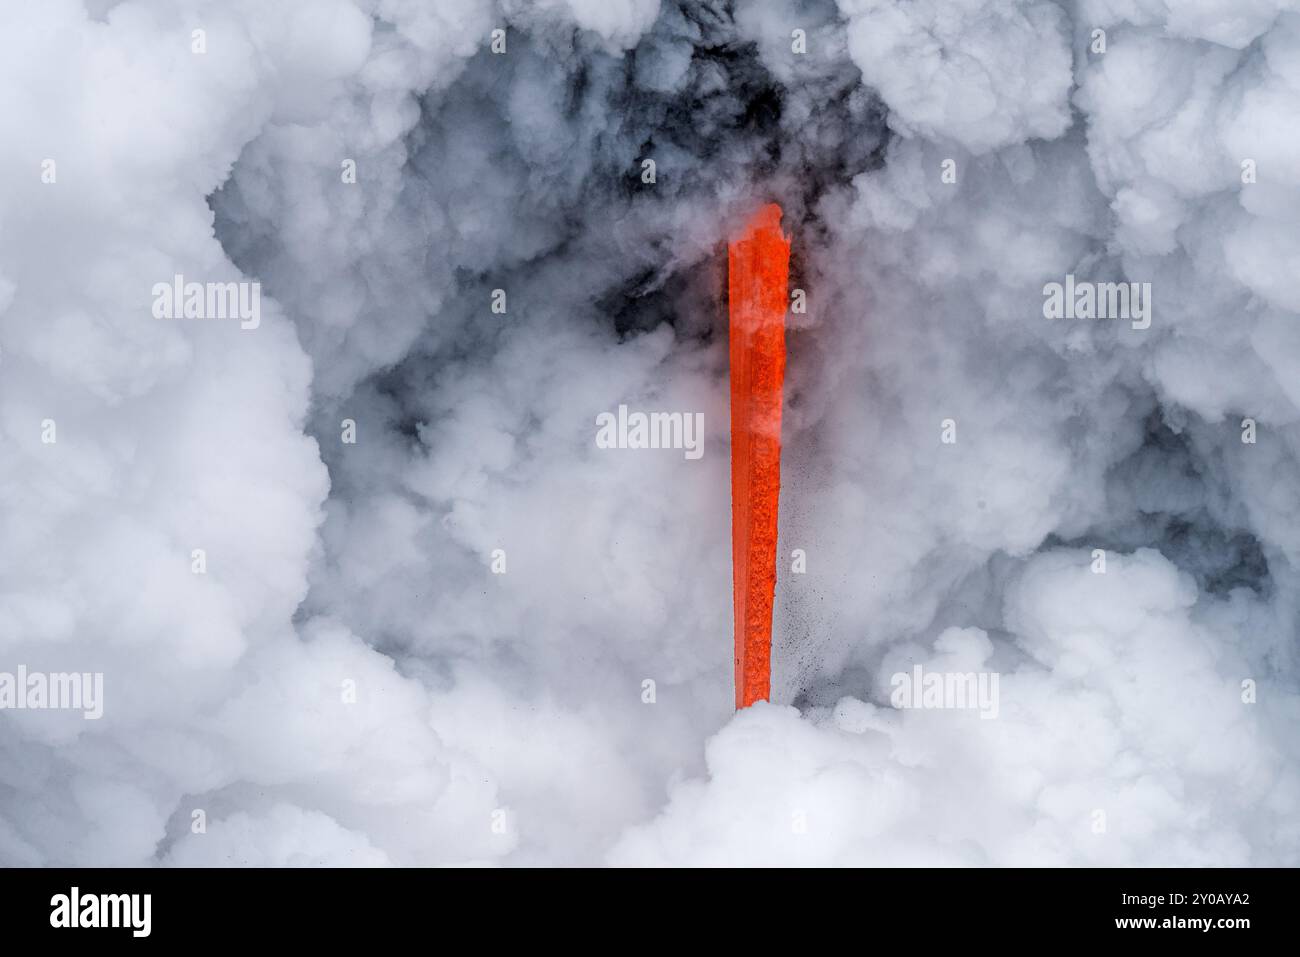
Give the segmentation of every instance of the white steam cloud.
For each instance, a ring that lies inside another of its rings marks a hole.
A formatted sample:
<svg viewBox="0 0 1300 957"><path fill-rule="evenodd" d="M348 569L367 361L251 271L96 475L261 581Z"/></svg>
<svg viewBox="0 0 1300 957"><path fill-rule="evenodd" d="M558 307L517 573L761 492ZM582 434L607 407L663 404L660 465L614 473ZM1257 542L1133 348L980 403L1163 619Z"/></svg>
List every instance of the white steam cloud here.
<svg viewBox="0 0 1300 957"><path fill-rule="evenodd" d="M1300 864L1300 659L1300 127L1300 13L1294 3L803 0L450 0L32 0L0 9L0 671L103 673L104 711L0 710L0 863L13 865L738 864ZM724 242L739 220L769 198L782 202L809 311L791 316L774 702L732 716ZM704 413L703 455L597 448L595 418L619 407ZM1044 318L1042 287L1066 278L1152 284L1152 322ZM260 324L153 316L150 289L179 275L205 283L260 282ZM998 712L891 707L892 675L929 671L998 674Z"/></svg>

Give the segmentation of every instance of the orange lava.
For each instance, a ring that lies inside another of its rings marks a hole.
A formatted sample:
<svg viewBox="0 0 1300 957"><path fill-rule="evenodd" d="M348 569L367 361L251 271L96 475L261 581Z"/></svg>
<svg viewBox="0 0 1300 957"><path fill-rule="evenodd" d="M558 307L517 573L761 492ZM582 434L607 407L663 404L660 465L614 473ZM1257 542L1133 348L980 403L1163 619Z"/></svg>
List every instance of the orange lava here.
<svg viewBox="0 0 1300 957"><path fill-rule="evenodd" d="M780 231L781 207L768 203L751 220L742 236L729 244L729 272L733 579L735 627L735 684L737 709L770 697L772 613L775 589L780 467L782 399L785 362L785 314L788 307L789 238Z"/></svg>

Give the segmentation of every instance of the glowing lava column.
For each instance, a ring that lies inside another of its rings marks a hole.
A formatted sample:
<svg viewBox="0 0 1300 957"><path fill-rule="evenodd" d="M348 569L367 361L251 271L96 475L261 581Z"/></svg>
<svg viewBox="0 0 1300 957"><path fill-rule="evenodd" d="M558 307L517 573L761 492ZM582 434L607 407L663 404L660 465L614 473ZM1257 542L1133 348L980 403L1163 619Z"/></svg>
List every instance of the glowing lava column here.
<svg viewBox="0 0 1300 957"><path fill-rule="evenodd" d="M736 705L738 709L770 697L772 613L775 589L781 440L782 397L785 361L785 315L787 307L790 240L780 231L781 209L776 203L764 206L748 224L743 235L729 245L730 370L733 570Z"/></svg>

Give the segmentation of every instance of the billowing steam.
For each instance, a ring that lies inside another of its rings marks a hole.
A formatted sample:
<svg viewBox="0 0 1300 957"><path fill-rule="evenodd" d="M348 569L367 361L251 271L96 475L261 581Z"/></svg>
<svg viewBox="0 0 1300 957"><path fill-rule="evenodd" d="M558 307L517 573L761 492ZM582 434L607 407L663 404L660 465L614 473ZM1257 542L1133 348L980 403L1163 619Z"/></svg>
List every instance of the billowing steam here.
<svg viewBox="0 0 1300 957"><path fill-rule="evenodd" d="M35 0L0 10L0 673L103 673L103 717L35 706L0 712L0 863L134 865L466 863L1280 864L1300 862L1300 660L1300 131L1300 12L1281 0L1187 4L970 0L276 0ZM782 203L808 311L791 313L774 703L732 717L724 243L737 222L770 199ZM595 418L619 407L704 414L703 455L597 447ZM159 312L156 284L261 284L257 324ZM898 679L927 674L987 677L978 707L931 707ZM1095 318L1046 318L1044 286L1097 289Z"/></svg>

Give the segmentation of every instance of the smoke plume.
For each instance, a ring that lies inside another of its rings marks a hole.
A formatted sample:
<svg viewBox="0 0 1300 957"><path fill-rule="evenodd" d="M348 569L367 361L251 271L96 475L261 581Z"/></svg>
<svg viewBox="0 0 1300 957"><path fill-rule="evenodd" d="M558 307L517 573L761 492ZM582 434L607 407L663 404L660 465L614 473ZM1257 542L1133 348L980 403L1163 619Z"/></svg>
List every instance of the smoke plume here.
<svg viewBox="0 0 1300 957"><path fill-rule="evenodd" d="M0 712L0 863L12 865L737 864L1293 864L1300 862L1300 659L1300 131L1300 12L1291 1L897 0L40 0L0 10L0 639L0 671L103 673L104 716L37 708ZM794 244L791 280L808 304L790 315L773 701L733 715L725 241L760 203L776 200ZM704 414L703 454L598 447L595 417L620 407ZM260 285L258 323L159 315L153 289L174 280ZM997 675L997 712L896 705L898 677L919 673ZM1044 288L1066 282L1149 290L1149 317L1047 318Z"/></svg>

